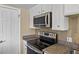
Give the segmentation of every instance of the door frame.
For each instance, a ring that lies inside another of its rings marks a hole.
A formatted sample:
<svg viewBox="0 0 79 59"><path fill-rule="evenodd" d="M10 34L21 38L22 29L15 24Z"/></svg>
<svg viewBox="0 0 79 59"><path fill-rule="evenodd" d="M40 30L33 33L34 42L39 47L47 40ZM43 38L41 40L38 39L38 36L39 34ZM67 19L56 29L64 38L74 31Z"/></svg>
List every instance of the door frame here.
<svg viewBox="0 0 79 59"><path fill-rule="evenodd" d="M19 55L21 52L21 48L20 44L21 46L20 39L21 41L20 35L20 30L21 32L20 27L21 23L20 25L21 20L20 22L21 19L20 16L21 13L19 8L17 8L10 6L2 5L1 3L0 7L5 8L6 8L18 11L18 15L19 19L18 17L19 21Z"/></svg>

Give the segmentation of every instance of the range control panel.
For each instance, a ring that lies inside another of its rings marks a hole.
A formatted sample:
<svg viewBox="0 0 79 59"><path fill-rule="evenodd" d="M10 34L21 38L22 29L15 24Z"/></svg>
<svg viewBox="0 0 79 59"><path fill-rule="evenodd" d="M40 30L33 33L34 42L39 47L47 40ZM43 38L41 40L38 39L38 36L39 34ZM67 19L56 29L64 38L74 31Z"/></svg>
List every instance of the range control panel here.
<svg viewBox="0 0 79 59"><path fill-rule="evenodd" d="M47 37L54 38L56 39L57 38L57 34L52 32L38 32L38 36L39 35Z"/></svg>

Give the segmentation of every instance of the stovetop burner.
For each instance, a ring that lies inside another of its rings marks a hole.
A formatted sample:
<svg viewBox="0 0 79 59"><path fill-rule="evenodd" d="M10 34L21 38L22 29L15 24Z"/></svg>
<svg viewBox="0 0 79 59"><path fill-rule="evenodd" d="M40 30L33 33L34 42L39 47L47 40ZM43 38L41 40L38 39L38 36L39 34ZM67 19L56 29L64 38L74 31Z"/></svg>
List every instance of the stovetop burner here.
<svg viewBox="0 0 79 59"><path fill-rule="evenodd" d="M35 39L37 40L31 40L26 43L28 44L29 43L31 45L35 47L40 50L41 50L49 46L49 44L47 44L41 41L38 40L40 39Z"/></svg>
<svg viewBox="0 0 79 59"><path fill-rule="evenodd" d="M41 42L38 44L37 43L33 45L35 46L35 47L41 50L49 46L47 45L46 45Z"/></svg>

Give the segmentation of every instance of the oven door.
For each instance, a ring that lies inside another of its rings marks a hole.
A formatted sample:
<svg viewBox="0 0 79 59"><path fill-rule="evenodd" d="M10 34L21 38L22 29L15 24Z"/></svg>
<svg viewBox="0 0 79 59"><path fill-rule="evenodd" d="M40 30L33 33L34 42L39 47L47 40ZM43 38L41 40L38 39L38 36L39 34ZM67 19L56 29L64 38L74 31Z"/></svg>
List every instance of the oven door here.
<svg viewBox="0 0 79 59"><path fill-rule="evenodd" d="M27 54L39 54L33 50L27 46Z"/></svg>
<svg viewBox="0 0 79 59"><path fill-rule="evenodd" d="M43 51L40 50L36 48L32 45L29 43L28 42L26 48L27 46L27 54L43 54Z"/></svg>

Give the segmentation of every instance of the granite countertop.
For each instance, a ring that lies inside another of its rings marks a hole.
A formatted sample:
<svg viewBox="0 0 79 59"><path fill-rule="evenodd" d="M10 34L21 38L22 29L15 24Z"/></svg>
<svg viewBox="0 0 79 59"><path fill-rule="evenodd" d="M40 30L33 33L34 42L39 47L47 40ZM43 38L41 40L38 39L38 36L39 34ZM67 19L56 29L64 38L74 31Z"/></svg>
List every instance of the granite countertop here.
<svg viewBox="0 0 79 59"><path fill-rule="evenodd" d="M36 34L32 35L27 35L23 36L23 40L30 41L28 40L32 40L39 39L39 35L34 35Z"/></svg>
<svg viewBox="0 0 79 59"><path fill-rule="evenodd" d="M42 50L46 53L49 54L68 54L69 53L69 49L68 46L59 44L54 44L56 45L52 45Z"/></svg>

